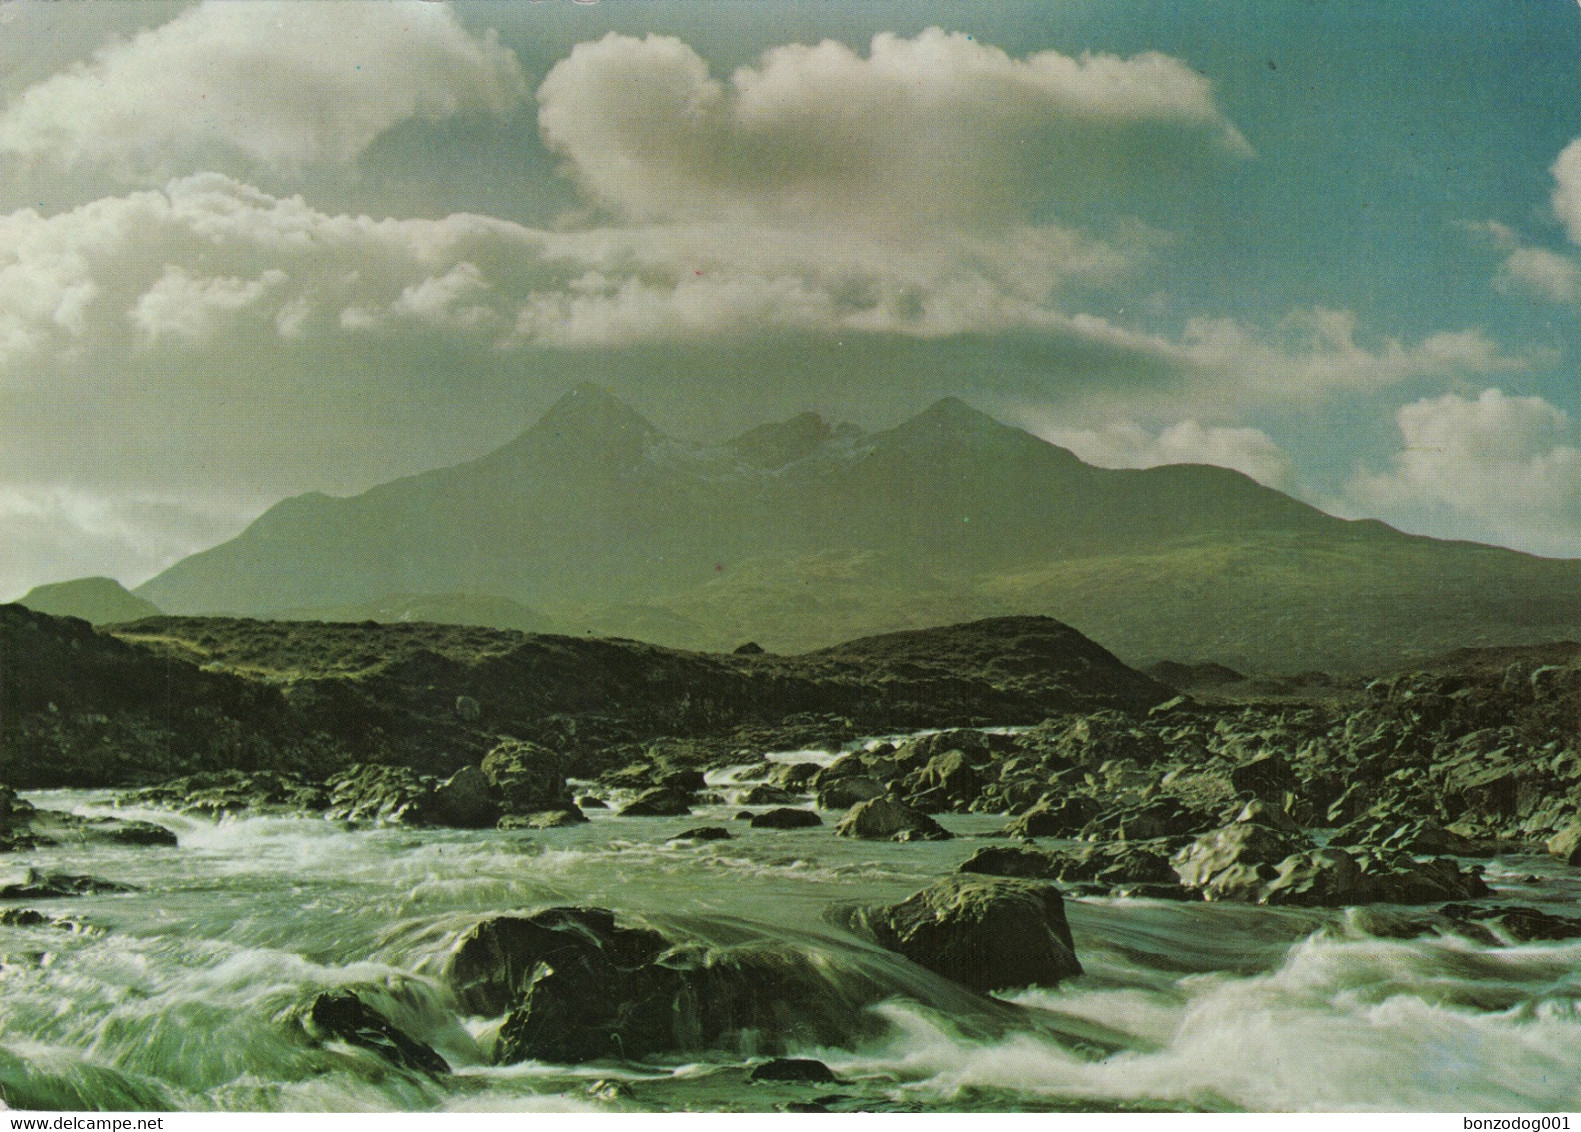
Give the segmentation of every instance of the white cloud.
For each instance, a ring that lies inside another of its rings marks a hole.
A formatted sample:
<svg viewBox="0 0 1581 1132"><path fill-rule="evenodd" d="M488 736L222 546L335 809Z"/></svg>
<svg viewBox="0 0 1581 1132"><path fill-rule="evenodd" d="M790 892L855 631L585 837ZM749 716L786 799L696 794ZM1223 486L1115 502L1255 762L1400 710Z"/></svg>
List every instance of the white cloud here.
<svg viewBox="0 0 1581 1132"><path fill-rule="evenodd" d="M1094 428L1073 428L1035 419L1042 414L1020 413L1023 423L1039 437L1069 450L1088 463L1107 468L1147 468L1172 464L1206 464L1235 469L1272 488L1287 489L1291 480L1291 463L1287 455L1261 430L1249 427L1206 426L1193 419L1179 421L1153 432L1132 421L1117 422Z"/></svg>
<svg viewBox="0 0 1581 1132"><path fill-rule="evenodd" d="M1565 412L1541 398L1509 396L1492 387L1473 400L1452 393L1403 406L1396 415L1403 443L1385 472L1359 470L1345 489L1345 501L1353 512L1379 515L1406 527L1447 536L1491 540L1541 554L1581 555L1581 436Z"/></svg>
<svg viewBox="0 0 1581 1132"><path fill-rule="evenodd" d="M477 39L464 30L446 4L376 0L214 2L209 0L168 23L98 51L93 60L30 87L14 99L0 116L0 152L68 162L108 163L127 173L164 176L190 168L205 155L228 151L275 170L294 171L313 163L349 163L383 132L409 118L442 118L470 108L504 112L525 97L526 82L514 55L489 36Z"/></svg>
<svg viewBox="0 0 1581 1132"><path fill-rule="evenodd" d="M910 40L886 33L875 36L866 57L838 42L777 47L721 83L692 48L676 38L617 35L579 45L550 71L538 92L542 136L594 198L633 220L702 218L844 227L854 223L973 227L1023 218L1030 199L1102 180L1120 161L1126 132L1137 125L1162 126L1242 154L1250 148L1214 104L1210 82L1178 60L1154 52L1127 59L1088 53L1076 59L1050 50L1019 59L968 37L933 28Z"/></svg>
<svg viewBox="0 0 1581 1132"><path fill-rule="evenodd" d="M132 491L110 493L60 484L0 483L0 544L7 548L0 560L0 600L14 600L35 584L82 576L85 563L94 563L93 570L135 585L179 559L237 533L265 504L260 499L220 498L205 500Z"/></svg>
<svg viewBox="0 0 1581 1132"><path fill-rule="evenodd" d="M1477 329L1435 333L1413 344L1388 336L1370 347L1358 339L1359 319L1353 311L1313 308L1291 312L1268 334L1231 319L1201 317L1188 322L1180 349L1182 358L1201 372L1211 386L1268 399L1316 399L1341 391L1369 391L1414 379L1516 371L1530 367L1530 358L1507 355Z"/></svg>
<svg viewBox="0 0 1581 1132"><path fill-rule="evenodd" d="M218 329L233 321L240 313L256 307L288 281L285 273L277 269L266 270L257 280L244 280L232 277L198 279L176 264L166 265L164 273L137 301L129 317L152 341L168 335L190 341L205 341Z"/></svg>
<svg viewBox="0 0 1581 1132"><path fill-rule="evenodd" d="M1569 144L1560 154L1552 167L1552 174L1555 179L1555 187L1552 199L1554 210L1566 227L1569 237L1573 243L1581 244L1581 138Z"/></svg>
<svg viewBox="0 0 1581 1132"><path fill-rule="evenodd" d="M1521 247L1511 252L1503 264L1500 279L1501 285L1529 292L1557 303L1575 303L1581 300L1581 266L1571 257L1535 247Z"/></svg>

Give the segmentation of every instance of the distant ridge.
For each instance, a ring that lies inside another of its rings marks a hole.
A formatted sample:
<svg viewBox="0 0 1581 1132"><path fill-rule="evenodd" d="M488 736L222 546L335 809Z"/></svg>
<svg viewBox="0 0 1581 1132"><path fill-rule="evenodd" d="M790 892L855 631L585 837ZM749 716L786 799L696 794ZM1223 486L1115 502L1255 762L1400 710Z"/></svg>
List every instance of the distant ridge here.
<svg viewBox="0 0 1581 1132"><path fill-rule="evenodd" d="M126 590L119 582L107 577L96 576L37 586L24 595L17 603L35 611L56 616L76 617L94 624L111 624L127 622L163 614L157 605Z"/></svg>
<svg viewBox="0 0 1581 1132"><path fill-rule="evenodd" d="M280 502L235 539L178 563L136 591L168 611L276 617L291 611L363 608L390 595L487 594L510 600L575 633L617 634L683 648L728 649L748 639L781 654L813 649L848 638L998 616L1041 613L1073 625L1135 665L1183 655L1252 673L1374 670L1455 648L1528 644L1581 634L1581 562L1548 560L1497 548L1409 536L1375 521L1343 521L1228 469L1194 464L1135 470L1105 470L949 397L886 432L868 433L806 413L709 447L675 441L603 389L578 385L518 437L480 459L390 482L348 499L309 494Z"/></svg>

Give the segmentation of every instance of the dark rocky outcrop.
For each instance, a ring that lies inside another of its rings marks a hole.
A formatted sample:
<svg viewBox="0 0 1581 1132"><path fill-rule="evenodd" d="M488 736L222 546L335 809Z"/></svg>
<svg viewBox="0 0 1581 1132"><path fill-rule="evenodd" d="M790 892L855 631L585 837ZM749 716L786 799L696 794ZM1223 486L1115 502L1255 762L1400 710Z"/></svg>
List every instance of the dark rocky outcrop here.
<svg viewBox="0 0 1581 1132"><path fill-rule="evenodd" d="M854 806L834 830L837 836L874 840L908 841L949 839L953 836L929 816L891 797L884 797L862 802Z"/></svg>
<svg viewBox="0 0 1581 1132"><path fill-rule="evenodd" d="M785 807L771 810L753 816L750 823L751 827L784 830L809 828L821 826L823 822L817 813L811 810Z"/></svg>
<svg viewBox="0 0 1581 1132"><path fill-rule="evenodd" d="M497 794L502 808L508 813L523 814L546 810L567 809L574 804L566 782L567 767L565 759L541 745L523 740L513 739L498 744L483 758L480 768L482 775Z"/></svg>
<svg viewBox="0 0 1581 1132"><path fill-rule="evenodd" d="M858 910L853 916L853 926L871 936L878 944L962 985L983 992L1032 985L1052 986L1082 972L1065 918L1062 898L1054 886L1027 880L989 876L959 875L943 879L898 904Z"/></svg>

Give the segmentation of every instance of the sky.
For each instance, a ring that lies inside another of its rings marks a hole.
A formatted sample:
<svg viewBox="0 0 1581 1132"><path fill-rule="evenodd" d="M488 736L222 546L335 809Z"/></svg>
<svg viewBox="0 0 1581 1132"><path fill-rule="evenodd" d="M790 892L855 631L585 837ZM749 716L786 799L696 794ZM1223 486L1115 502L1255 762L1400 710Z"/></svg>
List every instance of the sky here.
<svg viewBox="0 0 1581 1132"><path fill-rule="evenodd" d="M89 3L0 3L0 600L45 582L103 573L130 585L238 531L278 499L310 490L349 495L390 478L479 456L515 436L575 382L602 383L674 436L706 443L803 410L882 429L950 394L1107 467L1202 461L1232 467L1334 513L1546 555L1581 558L1581 7L1572 0L1382 4L1370 0L1079 0L984 3L735 0Z"/></svg>

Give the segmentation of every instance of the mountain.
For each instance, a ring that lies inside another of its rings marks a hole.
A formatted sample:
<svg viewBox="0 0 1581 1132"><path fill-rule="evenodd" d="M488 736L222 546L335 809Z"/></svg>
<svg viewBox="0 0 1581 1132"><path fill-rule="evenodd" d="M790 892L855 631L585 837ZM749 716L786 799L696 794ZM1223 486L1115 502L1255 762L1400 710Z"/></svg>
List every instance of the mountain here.
<svg viewBox="0 0 1581 1132"><path fill-rule="evenodd" d="M76 617L94 624L112 624L132 621L162 614L157 605L126 590L118 581L105 577L88 577L68 581L36 586L16 603L35 611L61 617Z"/></svg>
<svg viewBox="0 0 1581 1132"><path fill-rule="evenodd" d="M1232 471L1198 464L1110 471L948 398L895 428L872 434L805 414L709 448L675 441L600 388L575 388L515 440L480 459L387 483L349 499L310 494L281 502L235 539L178 563L136 591L171 612L278 616L285 610L363 605L387 594L463 593L507 598L542 611L570 631L628 635L678 647L726 649L749 639L778 651L812 649L857 635L1014 614L1047 614L1073 625L1132 663L1213 661L1254 673L1373 669L1458 647L1528 644L1581 633L1581 562L1546 560L1497 548L1408 536L1377 522L1340 520Z"/></svg>

